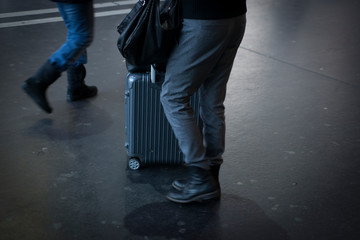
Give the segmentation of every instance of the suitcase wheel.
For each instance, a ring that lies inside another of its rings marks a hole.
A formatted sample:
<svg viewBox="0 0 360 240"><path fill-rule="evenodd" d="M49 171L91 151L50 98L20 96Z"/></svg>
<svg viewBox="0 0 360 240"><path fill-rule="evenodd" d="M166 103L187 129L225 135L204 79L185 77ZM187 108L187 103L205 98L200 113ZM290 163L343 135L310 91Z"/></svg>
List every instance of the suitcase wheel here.
<svg viewBox="0 0 360 240"><path fill-rule="evenodd" d="M130 169L134 170L138 170L140 167L140 163L139 159L133 157L129 159L128 165Z"/></svg>

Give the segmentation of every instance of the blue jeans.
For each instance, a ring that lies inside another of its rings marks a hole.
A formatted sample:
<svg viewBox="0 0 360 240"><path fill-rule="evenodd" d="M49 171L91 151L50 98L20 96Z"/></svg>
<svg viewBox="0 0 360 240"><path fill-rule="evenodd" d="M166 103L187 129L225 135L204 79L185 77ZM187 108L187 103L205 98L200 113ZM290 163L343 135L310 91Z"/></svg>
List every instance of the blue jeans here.
<svg viewBox="0 0 360 240"><path fill-rule="evenodd" d="M246 22L246 15L228 19L210 20L184 19L179 44L174 50L169 58L166 69L165 79L162 87L161 100L167 118L179 142L179 146L185 156L185 162L191 166L195 166L207 169L212 165L220 165L223 161L222 156L225 149L225 113L224 103L226 92L226 87L230 74L235 56L244 34ZM193 116L193 110L190 105L190 96L200 88L200 112L204 127L202 131L199 129Z"/></svg>
<svg viewBox="0 0 360 240"><path fill-rule="evenodd" d="M73 66L78 66L78 65L87 63L87 55L86 50L90 45L93 39L94 31L94 16L93 1L79 4L65 3L57 3L57 6L61 14L66 26L68 31L67 36L66 42L49 58L50 63L54 64L57 69L62 72Z"/></svg>

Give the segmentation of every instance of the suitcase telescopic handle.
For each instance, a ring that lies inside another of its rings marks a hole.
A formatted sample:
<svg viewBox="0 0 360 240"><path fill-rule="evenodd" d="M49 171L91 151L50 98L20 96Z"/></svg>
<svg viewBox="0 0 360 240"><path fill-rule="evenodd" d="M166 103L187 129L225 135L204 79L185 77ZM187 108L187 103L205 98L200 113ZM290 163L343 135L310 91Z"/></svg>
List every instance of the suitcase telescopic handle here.
<svg viewBox="0 0 360 240"><path fill-rule="evenodd" d="M151 69L150 76L151 82L154 83L156 82L156 71L153 65L151 65Z"/></svg>

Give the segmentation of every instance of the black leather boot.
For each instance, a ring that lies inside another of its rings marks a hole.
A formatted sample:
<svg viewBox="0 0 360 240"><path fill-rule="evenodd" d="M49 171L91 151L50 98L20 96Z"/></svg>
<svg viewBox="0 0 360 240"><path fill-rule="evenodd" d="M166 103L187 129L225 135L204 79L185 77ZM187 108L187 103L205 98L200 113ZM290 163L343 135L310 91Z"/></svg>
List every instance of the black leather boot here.
<svg viewBox="0 0 360 240"><path fill-rule="evenodd" d="M49 60L44 63L44 64L33 76L28 79L22 84L22 88L29 97L42 109L47 113L51 113L52 109L49 104L46 97L46 91L48 87L60 77L61 72L56 69L54 65L51 64Z"/></svg>
<svg viewBox="0 0 360 240"><path fill-rule="evenodd" d="M190 177L189 180L185 186L181 191L171 191L166 197L171 201L179 203L187 203L195 201L200 201L212 199L216 199L220 198L220 191L219 187L211 173L211 171L202 168L189 166Z"/></svg>
<svg viewBox="0 0 360 240"><path fill-rule="evenodd" d="M83 64L80 65L76 67L72 67L67 70L68 83L67 100L69 102L81 100L93 97L97 95L97 87L93 86L88 86L86 85L84 80L86 76L86 70Z"/></svg>
<svg viewBox="0 0 360 240"><path fill-rule="evenodd" d="M183 190L187 183L188 183L189 179L177 179L173 181L172 186L176 189L180 191ZM212 165L214 166L210 166L210 170L212 175L214 178L216 182L220 189L219 179L219 175L220 165Z"/></svg>

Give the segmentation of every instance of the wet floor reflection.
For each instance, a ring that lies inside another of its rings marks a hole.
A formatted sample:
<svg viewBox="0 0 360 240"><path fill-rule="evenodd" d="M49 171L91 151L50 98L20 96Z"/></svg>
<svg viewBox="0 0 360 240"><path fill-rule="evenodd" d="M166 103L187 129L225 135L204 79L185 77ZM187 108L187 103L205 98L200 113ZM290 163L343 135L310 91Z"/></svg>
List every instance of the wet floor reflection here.
<svg viewBox="0 0 360 240"><path fill-rule="evenodd" d="M59 105L55 110L56 112L48 117L37 120L33 125L25 129L25 133L34 136L46 136L50 139L57 140L68 140L77 139L98 134L109 128L113 122L108 112L94 105L89 101L82 101L68 104L69 105L63 104Z"/></svg>

